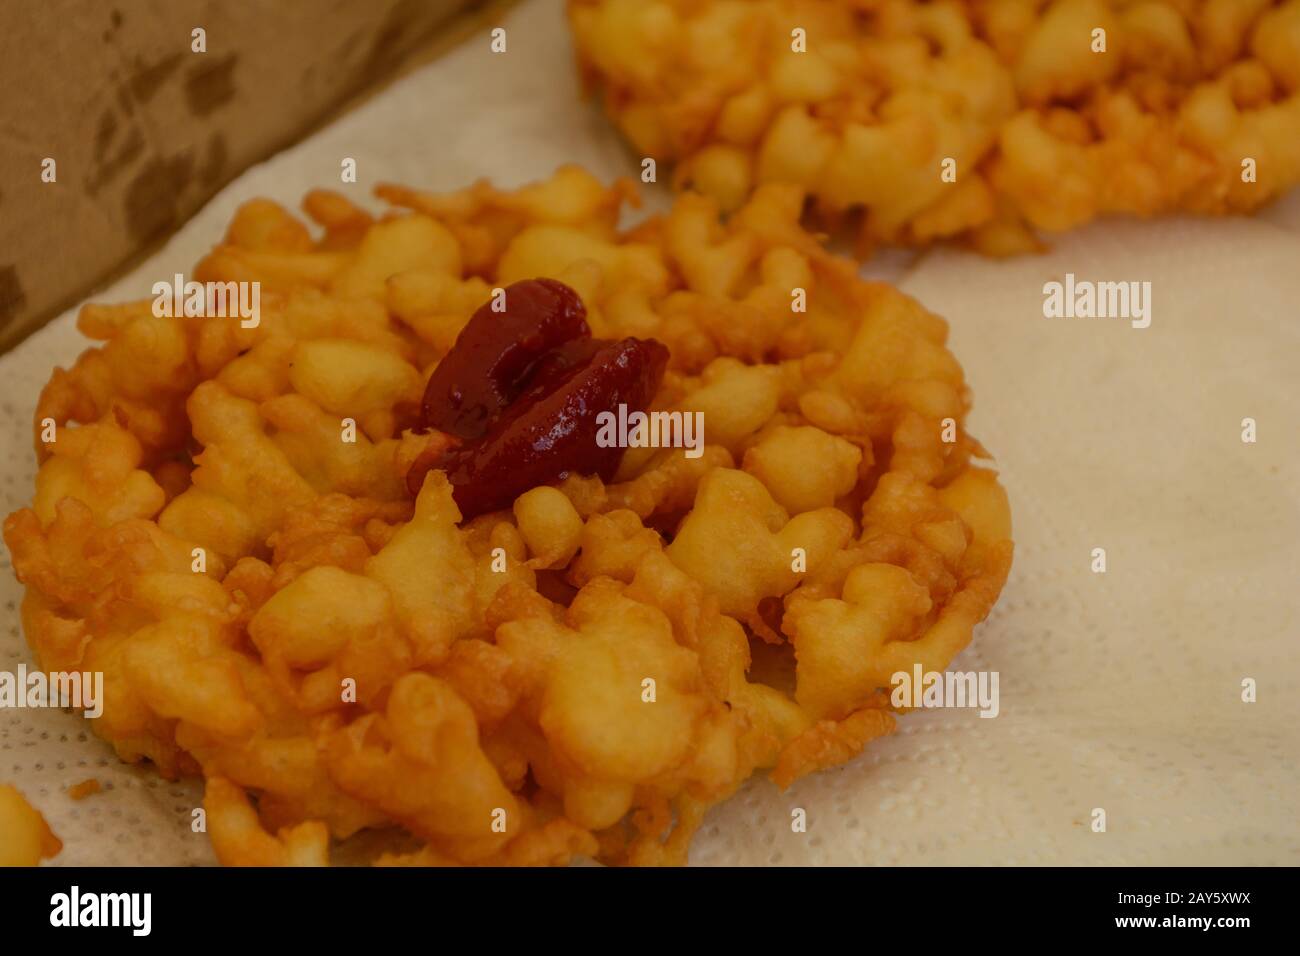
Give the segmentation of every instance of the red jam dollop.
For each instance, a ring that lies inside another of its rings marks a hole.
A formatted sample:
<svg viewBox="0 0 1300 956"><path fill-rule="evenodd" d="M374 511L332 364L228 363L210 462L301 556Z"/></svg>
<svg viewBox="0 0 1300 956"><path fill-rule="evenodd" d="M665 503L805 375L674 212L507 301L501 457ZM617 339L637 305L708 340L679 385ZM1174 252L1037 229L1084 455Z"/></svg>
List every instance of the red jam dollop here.
<svg viewBox="0 0 1300 956"><path fill-rule="evenodd" d="M598 414L625 405L628 412L645 410L659 387L670 355L666 347L653 339L625 338L617 341L592 338L583 302L571 288L550 278L520 281L504 289L504 311L493 311L491 300L476 311L431 376L422 401L422 424L459 439L451 448L440 447L419 458L407 473L408 491L417 494L429 469L444 469L452 486L454 499L465 520L510 506L517 496L534 487L561 481L570 474L597 475L609 482L617 469L625 449L597 445Z"/></svg>

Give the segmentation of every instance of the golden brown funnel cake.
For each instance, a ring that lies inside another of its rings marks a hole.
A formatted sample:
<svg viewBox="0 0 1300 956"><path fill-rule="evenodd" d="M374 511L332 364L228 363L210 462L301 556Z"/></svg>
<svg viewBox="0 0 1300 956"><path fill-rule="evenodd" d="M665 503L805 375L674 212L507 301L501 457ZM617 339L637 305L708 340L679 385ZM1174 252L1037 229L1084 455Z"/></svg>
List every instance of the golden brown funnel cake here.
<svg viewBox="0 0 1300 956"><path fill-rule="evenodd" d="M848 760L895 725L885 689L897 670L944 670L997 600L1013 555L1007 499L963 425L971 398L942 320L888 285L863 281L798 225L804 195L797 185L763 186L724 223L711 199L684 193L668 214L621 233L615 223L632 190L567 166L545 181L507 192L482 183L446 196L387 186L379 192L402 210L377 220L334 193L309 193L304 205L321 236L267 200L241 206L224 240L197 265L193 281L260 281L262 314L254 327L226 317L154 317L151 301L84 307L78 325L97 344L50 378L37 407L39 472L33 504L7 518L4 534L26 592L22 626L42 668L104 673L104 714L91 725L126 761L150 760L163 776L205 776L207 829L220 860L234 864L326 864L333 840L378 827L415 838L383 863L563 863L580 854L619 864L682 863L703 813L758 771L782 784ZM611 481L579 474L520 493L509 508L462 522L443 471L431 470L413 501L403 476L445 433L416 430L426 380L493 289L540 276L559 280L580 296L595 339L655 339L671 356L650 410L703 415L703 449L629 447Z"/></svg>
<svg viewBox="0 0 1300 956"><path fill-rule="evenodd" d="M664 168L676 163L674 182L716 197L726 210L739 207L758 184L787 181L807 188L815 226L854 226L862 255L878 242L921 246L940 239L959 238L988 254L1003 255L1037 248L1034 230L1062 231L1106 214L1231 213L1253 210L1300 181L1300 0L946 0L569 0L569 12L583 75L601 93L607 111L635 149Z"/></svg>

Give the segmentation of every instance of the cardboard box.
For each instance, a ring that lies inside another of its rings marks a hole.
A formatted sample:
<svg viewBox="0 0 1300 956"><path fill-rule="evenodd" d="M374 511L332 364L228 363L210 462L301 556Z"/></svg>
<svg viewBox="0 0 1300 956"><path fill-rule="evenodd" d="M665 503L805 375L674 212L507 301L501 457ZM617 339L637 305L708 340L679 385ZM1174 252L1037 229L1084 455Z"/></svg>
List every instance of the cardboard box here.
<svg viewBox="0 0 1300 956"><path fill-rule="evenodd" d="M210 196L245 168L301 137L360 91L389 77L433 45L449 17L476 4L471 0L250 0L221 4L200 0L46 0L42 2L6 2L0 9L0 182L0 350L6 349L46 320L79 300L130 260L154 247Z"/></svg>

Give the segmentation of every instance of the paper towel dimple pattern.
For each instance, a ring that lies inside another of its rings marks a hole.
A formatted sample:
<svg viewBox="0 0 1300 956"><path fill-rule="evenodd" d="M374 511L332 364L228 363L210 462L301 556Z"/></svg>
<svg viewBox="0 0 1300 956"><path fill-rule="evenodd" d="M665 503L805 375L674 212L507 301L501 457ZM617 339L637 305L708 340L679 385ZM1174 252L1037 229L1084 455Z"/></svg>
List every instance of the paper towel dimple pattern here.
<svg viewBox="0 0 1300 956"><path fill-rule="evenodd" d="M929 253L899 279L901 287L952 324L951 344L976 395L970 428L992 451L1012 501L1017 553L1001 602L952 669L999 671L1001 714L984 720L973 710L913 713L850 765L798 781L786 793L759 779L710 813L691 850L697 864L1163 864L1300 862L1300 837L1294 812L1300 733L1300 652L1295 575L1300 565L1300 193L1253 219L1100 223L1056 240L1048 255L999 262L945 249ZM94 298L109 302L146 297L152 281L188 270L220 236L239 202L263 194L293 207L312 186L336 187L341 157L357 158L360 183L345 188L358 199L381 179L449 190L486 175L509 187L549 174L558 163L579 162L600 176L636 175L639 167L592 103L580 102L559 4L536 0L509 16L510 54L498 57L474 39L303 143L239 177L144 265ZM55 864L194 864L214 861L206 836L189 829L202 790L119 762L79 716L44 710L0 711L0 781L17 784L66 843ZM36 396L55 364L69 365L85 346L68 313L0 360L0 421L6 448L0 495L5 513L28 504L33 486L32 419ZM1094 281L1152 281L1152 327L1135 331L1124 320L1044 319L1042 285L1068 273ZM21 594L5 553L0 559L0 671L31 660L16 617ZM65 788L93 776L105 791L75 803ZM869 274L895 276L906 258L895 256L867 265ZM1240 421L1249 415L1258 421L1258 444L1240 442ZM1240 702L1242 677L1258 680L1258 703ZM1107 548L1108 573L1090 572L1092 548ZM793 809L807 811L807 833L791 832ZM1107 833L1090 829L1096 807L1107 812ZM660 209L668 197L657 189L647 204Z"/></svg>

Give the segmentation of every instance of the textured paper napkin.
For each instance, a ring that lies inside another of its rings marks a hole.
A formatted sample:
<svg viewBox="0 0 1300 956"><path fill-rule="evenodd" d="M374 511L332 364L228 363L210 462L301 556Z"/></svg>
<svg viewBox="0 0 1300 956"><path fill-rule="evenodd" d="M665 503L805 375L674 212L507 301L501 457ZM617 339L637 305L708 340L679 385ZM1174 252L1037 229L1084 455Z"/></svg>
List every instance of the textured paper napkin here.
<svg viewBox="0 0 1300 956"><path fill-rule="evenodd" d="M1047 255L999 262L951 251L876 259L865 271L891 278L952 324L952 345L976 394L970 427L994 454L1012 502L1018 554L1002 600L953 669L999 672L1000 716L982 720L974 710L919 711L847 767L801 780L784 793L758 779L710 815L692 847L692 862L703 864L1144 864L1300 862L1300 830L1294 812L1300 732L1296 573L1300 565L1300 383L1300 197L1294 195L1255 220L1107 222L1059 239ZM187 270L218 239L239 202L264 194L294 207L307 188L338 184L341 158L358 160L358 195L383 179L449 190L484 175L509 186L547 175L558 163L579 162L603 177L634 174L638 167L593 105L580 102L559 3L533 0L507 18L508 54L496 55L474 40L229 186L148 262L94 298L112 302L147 296L153 280ZM213 861L206 837L188 828L201 788L120 763L79 718L59 711L0 710L0 781L18 784L66 843L55 864L187 864ZM0 361L0 421L6 449L0 492L5 513L28 503L32 487L31 420L36 396L54 364L70 364L84 346L68 313ZM1043 318L1043 284L1069 273L1086 280L1152 282L1152 324L1140 331L1122 320ZM0 573L0 671L31 660L16 619L21 593L5 557ZM105 791L74 803L65 788L93 776ZM1258 421L1258 443L1239 440L1244 417ZM1258 681L1258 702L1242 703L1241 681ZM1095 547L1107 549L1107 573L1090 571ZM807 833L790 831L794 808L807 811ZM1107 832L1092 832L1093 809L1106 810Z"/></svg>

